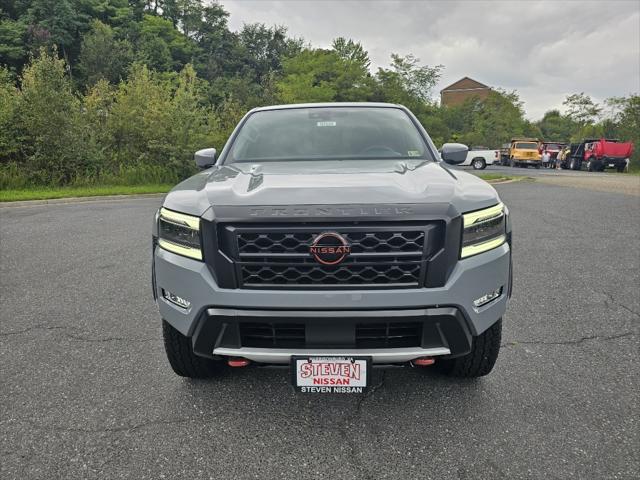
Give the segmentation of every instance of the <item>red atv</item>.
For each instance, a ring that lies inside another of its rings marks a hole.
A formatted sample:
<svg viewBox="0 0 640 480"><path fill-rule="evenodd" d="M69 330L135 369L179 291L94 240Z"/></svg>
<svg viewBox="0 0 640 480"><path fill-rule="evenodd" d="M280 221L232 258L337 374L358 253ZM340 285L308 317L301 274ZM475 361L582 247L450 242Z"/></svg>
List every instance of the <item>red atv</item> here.
<svg viewBox="0 0 640 480"><path fill-rule="evenodd" d="M545 150L549 153L552 160L555 160L557 156L560 151L566 144L559 142L541 142L539 148L539 153L542 154Z"/></svg>
<svg viewBox="0 0 640 480"><path fill-rule="evenodd" d="M630 142L621 142L614 140L602 138L598 140L592 140L585 144L584 149L584 159L588 171L603 171L607 168L615 168L619 172L623 172L627 162L633 151L633 144Z"/></svg>
<svg viewBox="0 0 640 480"><path fill-rule="evenodd" d="M550 162L545 166L548 168L555 168L557 157L560 151L565 147L566 143L556 142L550 142L544 141L539 144L539 153L542 155L546 150L550 156Z"/></svg>

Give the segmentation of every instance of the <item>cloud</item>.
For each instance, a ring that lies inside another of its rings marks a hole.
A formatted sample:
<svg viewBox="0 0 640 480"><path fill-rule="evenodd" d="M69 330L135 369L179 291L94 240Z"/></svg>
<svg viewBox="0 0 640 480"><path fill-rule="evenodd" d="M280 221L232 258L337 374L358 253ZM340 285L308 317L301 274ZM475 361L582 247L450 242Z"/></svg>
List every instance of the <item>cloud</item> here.
<svg viewBox="0 0 640 480"><path fill-rule="evenodd" d="M390 53L412 53L427 65L443 64L445 68L438 90L464 76L469 76L491 86L518 91L524 103L528 118L539 119L546 110L559 107L567 94L584 91L600 102L608 97L640 92L640 1L456 1L308 1L223 0L224 7L230 12L230 27L237 30L245 23L260 22L288 26L290 35L302 37L316 47L328 47L336 36L344 36L361 42L369 52L374 67L388 65Z"/></svg>

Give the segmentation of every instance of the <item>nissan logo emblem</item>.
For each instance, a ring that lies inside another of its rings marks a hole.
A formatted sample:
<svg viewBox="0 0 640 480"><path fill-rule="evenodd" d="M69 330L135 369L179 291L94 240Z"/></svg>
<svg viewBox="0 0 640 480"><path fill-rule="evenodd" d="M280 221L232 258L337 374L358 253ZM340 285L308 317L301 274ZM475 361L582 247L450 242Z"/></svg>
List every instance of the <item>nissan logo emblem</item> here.
<svg viewBox="0 0 640 480"><path fill-rule="evenodd" d="M336 265L342 262L351 252L351 247L345 238L337 233L331 232L325 232L317 236L314 240L309 249L310 253L318 263L325 265Z"/></svg>

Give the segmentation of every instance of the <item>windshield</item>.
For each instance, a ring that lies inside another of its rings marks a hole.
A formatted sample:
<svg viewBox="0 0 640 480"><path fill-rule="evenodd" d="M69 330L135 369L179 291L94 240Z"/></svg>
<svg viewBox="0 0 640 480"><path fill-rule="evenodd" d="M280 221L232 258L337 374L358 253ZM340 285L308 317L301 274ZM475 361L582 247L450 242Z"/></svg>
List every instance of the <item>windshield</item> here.
<svg viewBox="0 0 640 480"><path fill-rule="evenodd" d="M396 108L372 107L315 107L260 111L251 115L242 126L229 151L227 162L245 162L299 160L381 159L385 158L434 160L418 130L404 110Z"/></svg>
<svg viewBox="0 0 640 480"><path fill-rule="evenodd" d="M539 146L535 143L531 142L526 142L528 143L516 143L515 148L518 149L537 149L538 147Z"/></svg>

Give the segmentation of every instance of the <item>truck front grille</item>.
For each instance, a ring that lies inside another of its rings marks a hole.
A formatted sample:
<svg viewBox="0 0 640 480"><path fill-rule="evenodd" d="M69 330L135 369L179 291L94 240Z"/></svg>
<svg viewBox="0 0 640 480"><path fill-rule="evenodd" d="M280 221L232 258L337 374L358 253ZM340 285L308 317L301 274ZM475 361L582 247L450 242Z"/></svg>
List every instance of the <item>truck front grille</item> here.
<svg viewBox="0 0 640 480"><path fill-rule="evenodd" d="M424 284L425 261L433 251L428 244L429 232L439 226L435 223L424 225L382 225L370 226L352 225L252 226L224 226L223 233L230 251L226 252L235 264L239 288L327 288L351 285L361 288L389 288L416 287ZM310 248L317 236L326 232L336 232L350 244L350 254L337 265L325 265L317 261L310 253Z"/></svg>
<svg viewBox="0 0 640 480"><path fill-rule="evenodd" d="M243 282L244 286L258 286L266 284L279 285L321 286L346 284L351 285L387 285L408 286L417 285L419 279L421 266L419 261L411 263L405 260L395 263L375 263L360 265L352 262L343 264L338 267L305 264L293 265L277 265L247 264L241 266Z"/></svg>
<svg viewBox="0 0 640 480"><path fill-rule="evenodd" d="M237 237L239 255L244 256L254 254L293 254L300 253L308 255L309 247L315 238L320 232L301 232L297 233L277 232L238 232ZM377 254L382 253L407 252L421 255L424 244L425 231L403 231L399 232L387 231L360 232L356 231L341 234L351 245L352 253L362 253Z"/></svg>
<svg viewBox="0 0 640 480"><path fill-rule="evenodd" d="M359 323L350 328L355 328L354 348L395 348L420 347L422 340L423 322L417 322L372 322L370 323ZM306 324L293 323L246 322L239 323L240 341L242 347L269 348L306 348Z"/></svg>

